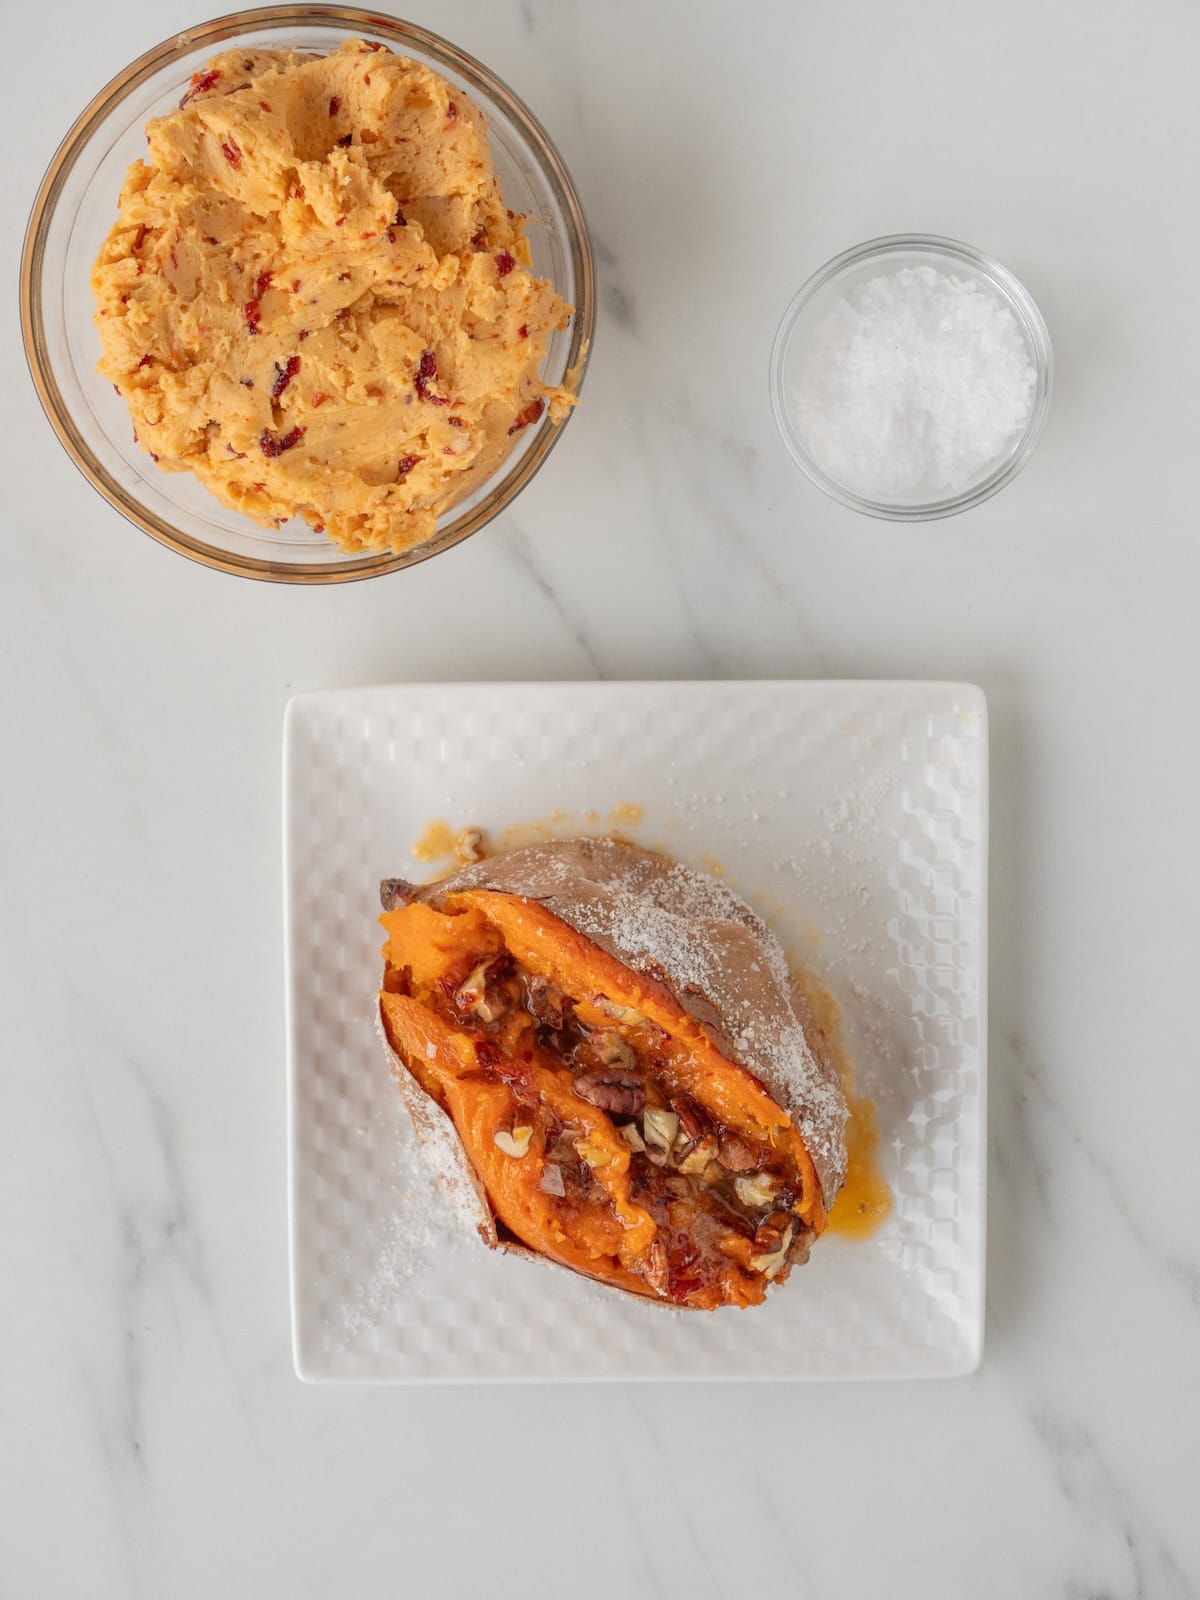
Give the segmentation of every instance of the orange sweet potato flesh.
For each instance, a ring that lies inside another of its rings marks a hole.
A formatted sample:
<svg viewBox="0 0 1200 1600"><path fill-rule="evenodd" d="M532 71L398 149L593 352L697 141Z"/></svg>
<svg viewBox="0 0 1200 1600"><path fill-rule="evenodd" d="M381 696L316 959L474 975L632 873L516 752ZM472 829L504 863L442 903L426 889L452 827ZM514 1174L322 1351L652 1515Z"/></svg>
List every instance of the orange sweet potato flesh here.
<svg viewBox="0 0 1200 1600"><path fill-rule="evenodd" d="M577 1220L570 1237L556 1221L548 1197L536 1187L544 1147L539 1129L534 1132L527 1155L520 1163L503 1154L494 1144L494 1129L511 1125L518 1106L509 1088L501 1082L482 1082L474 1075L474 1051L466 1035L458 1033L427 1007L414 999L384 992L380 1000L390 1040L428 1093L442 1105L452 1119L499 1219L522 1243L560 1263L593 1276L605 1262L605 1276L635 1292L646 1292L641 1280L612 1262L630 1238L616 1216L589 1213ZM631 1226L653 1234L653 1224L634 1208L626 1208ZM622 1145L626 1168L630 1152Z"/></svg>
<svg viewBox="0 0 1200 1600"><path fill-rule="evenodd" d="M536 902L485 891L468 891L454 898L469 907L486 903L488 920L501 932L507 949L515 958L569 993L596 993L638 1011L665 1032L674 1048L668 1051L672 1067L686 1091L726 1126L756 1138L765 1137L795 1162L804 1175L804 1203L799 1215L819 1232L825 1221L819 1187L808 1151L788 1115L749 1071L723 1054L663 985L625 966Z"/></svg>
<svg viewBox="0 0 1200 1600"><path fill-rule="evenodd" d="M608 1113L574 1093L572 1074L547 1046L528 1010L517 1004L486 1028L456 1013L450 999L471 970L494 958L511 958L522 972L547 980L571 999L583 1025L613 1029L612 1007L629 1008L654 1029L656 1069L667 1087L703 1109L716 1127L740 1136L789 1177L797 1226L819 1234L826 1220L813 1165L797 1127L754 1075L722 1052L662 983L633 971L533 900L480 888L448 894L437 908L415 900L380 917L387 934L381 1013L390 1044L417 1083L450 1117L498 1222L521 1243L549 1259L630 1292L699 1309L760 1303L768 1280L750 1265L754 1247L745 1236L724 1238L702 1272L671 1272L669 1293L658 1267L668 1247L661 1223L632 1190L630 1147ZM587 1166L604 1203L574 1204L542 1189L548 1131L563 1130ZM525 1153L517 1158L496 1144L496 1131L518 1133L531 1129ZM696 1206L686 1195L671 1202L670 1214L686 1213L693 1227Z"/></svg>

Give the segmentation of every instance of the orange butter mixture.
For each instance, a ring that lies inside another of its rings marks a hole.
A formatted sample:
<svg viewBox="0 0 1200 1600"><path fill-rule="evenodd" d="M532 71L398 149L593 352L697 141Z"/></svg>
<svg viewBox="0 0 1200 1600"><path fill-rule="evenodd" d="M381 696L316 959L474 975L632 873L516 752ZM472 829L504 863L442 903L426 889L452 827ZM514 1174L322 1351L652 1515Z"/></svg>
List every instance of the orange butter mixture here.
<svg viewBox="0 0 1200 1600"><path fill-rule="evenodd" d="M128 171L114 224L92 272L104 373L127 402L138 441L164 471L190 471L225 505L269 526L298 516L348 551L403 550L431 536L439 515L495 471L522 432L546 413L559 421L574 402L569 389L544 386L537 375L551 336L572 314L547 281L532 275L524 218L506 209L482 117L467 95L424 65L362 41L349 41L326 57L295 51L235 50L210 61L173 113L148 124L146 156Z"/></svg>

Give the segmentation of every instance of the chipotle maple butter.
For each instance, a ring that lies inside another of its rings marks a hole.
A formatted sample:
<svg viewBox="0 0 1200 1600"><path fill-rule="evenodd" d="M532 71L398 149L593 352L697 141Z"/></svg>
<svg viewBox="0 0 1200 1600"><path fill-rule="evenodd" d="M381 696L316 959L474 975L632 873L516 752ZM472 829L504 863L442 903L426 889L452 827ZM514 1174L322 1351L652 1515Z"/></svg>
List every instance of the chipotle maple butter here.
<svg viewBox="0 0 1200 1600"><path fill-rule="evenodd" d="M538 377L551 333L568 324L573 309L530 270L524 218L506 208L482 116L468 95L427 66L366 42L351 39L325 57L294 50L233 50L207 63L174 112L148 124L146 156L129 168L114 224L91 274L103 355L100 369L127 402L138 442L164 471L193 473L223 504L269 527L299 516L347 552L408 550L433 536L439 516L494 473L520 434L547 412L558 422L574 403L573 394Z"/></svg>

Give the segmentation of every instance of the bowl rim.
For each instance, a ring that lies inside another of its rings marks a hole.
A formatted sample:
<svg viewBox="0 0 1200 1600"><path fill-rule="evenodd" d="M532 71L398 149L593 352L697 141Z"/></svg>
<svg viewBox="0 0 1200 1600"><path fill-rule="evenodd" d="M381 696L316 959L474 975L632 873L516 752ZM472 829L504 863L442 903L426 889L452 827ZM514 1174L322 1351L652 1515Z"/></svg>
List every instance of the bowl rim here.
<svg viewBox="0 0 1200 1600"><path fill-rule="evenodd" d="M877 519L907 522L939 520L971 508L990 498L1022 469L1031 456L1045 426L1053 391L1054 359L1050 335L1040 309L1021 281L1002 263L974 247L947 236L911 233L880 236L849 248L830 259L806 280L787 305L771 346L769 373L770 401L777 428L793 460L818 488L841 504ZM787 352L802 315L820 291L852 267L904 251L948 257L983 275L993 286L1021 322L1038 374L1028 423L1014 447L986 477L959 495L902 506L858 494L825 473L812 459L796 435L788 413L783 374Z"/></svg>
<svg viewBox="0 0 1200 1600"><path fill-rule="evenodd" d="M27 366L42 409L74 465L110 505L154 540L200 564L234 576L303 585L351 582L414 566L461 543L501 513L540 470L573 414L574 408L558 423L544 417L531 447L477 505L410 551L377 552L319 565L233 554L192 536L153 512L111 478L96 458L67 410L47 350L40 284L48 234L63 187L97 127L122 99L170 60L250 32L324 23L422 53L460 75L470 87L500 105L537 151L541 168L563 215L577 287L565 371L574 394L580 393L591 352L595 319L594 258L585 214L570 173L543 125L519 96L476 58L434 32L410 22L353 6L303 4L265 7L225 14L178 32L144 52L100 89L72 124L53 155L36 193L23 241L19 285L21 331Z"/></svg>

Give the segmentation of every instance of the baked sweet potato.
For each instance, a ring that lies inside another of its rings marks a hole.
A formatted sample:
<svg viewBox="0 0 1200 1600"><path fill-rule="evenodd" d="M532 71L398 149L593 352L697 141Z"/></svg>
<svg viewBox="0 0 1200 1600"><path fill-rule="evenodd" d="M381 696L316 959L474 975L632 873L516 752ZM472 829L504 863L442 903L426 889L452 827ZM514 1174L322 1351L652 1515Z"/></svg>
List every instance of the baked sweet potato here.
<svg viewBox="0 0 1200 1600"><path fill-rule="evenodd" d="M718 882L658 854L610 839L575 839L510 851L422 889L394 879L382 885L385 969L379 1012L391 1063L420 1131L452 1124L453 1180L468 1183L478 1201L480 1231L490 1244L525 1249L628 1292L690 1309L755 1305L807 1255L845 1174L845 1102L832 1061L776 942L756 915Z"/></svg>

